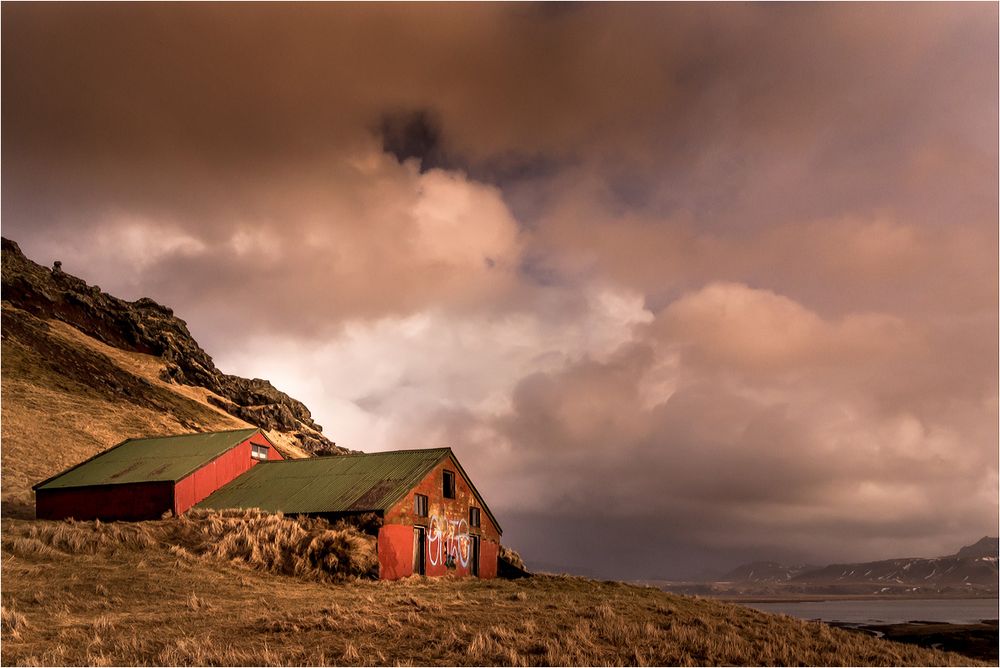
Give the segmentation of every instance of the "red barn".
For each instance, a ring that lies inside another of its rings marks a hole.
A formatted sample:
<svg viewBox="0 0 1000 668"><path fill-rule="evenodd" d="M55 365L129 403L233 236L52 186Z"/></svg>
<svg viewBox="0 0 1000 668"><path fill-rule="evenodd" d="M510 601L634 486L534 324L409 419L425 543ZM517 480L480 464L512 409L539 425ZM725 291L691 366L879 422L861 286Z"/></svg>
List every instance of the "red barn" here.
<svg viewBox="0 0 1000 668"><path fill-rule="evenodd" d="M262 462L283 459L274 446L258 428L247 428L232 431L127 440L66 471L35 485L36 516L41 519L158 520L167 510L179 515L218 489Z"/></svg>
<svg viewBox="0 0 1000 668"><path fill-rule="evenodd" d="M451 573L489 578L496 577L501 528L449 447L268 462L233 480L197 505L202 508L258 508L264 511L311 515L337 519L374 512L381 520L377 541L381 579L395 579L417 573L432 576Z"/></svg>

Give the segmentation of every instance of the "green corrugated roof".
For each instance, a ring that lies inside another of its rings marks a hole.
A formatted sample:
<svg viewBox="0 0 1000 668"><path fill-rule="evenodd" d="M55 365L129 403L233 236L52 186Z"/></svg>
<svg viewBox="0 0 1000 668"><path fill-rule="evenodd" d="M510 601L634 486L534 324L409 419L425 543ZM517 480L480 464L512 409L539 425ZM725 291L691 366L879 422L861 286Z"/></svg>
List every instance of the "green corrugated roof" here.
<svg viewBox="0 0 1000 668"><path fill-rule="evenodd" d="M137 439L129 439L66 471L36 485L34 489L47 489L159 481L178 481L257 432L258 428L247 428L238 430Z"/></svg>
<svg viewBox="0 0 1000 668"><path fill-rule="evenodd" d="M437 463L450 454L450 448L438 448L267 462L260 464L220 489L196 506L204 508L259 508L264 511L285 513L360 512L386 510L422 479Z"/></svg>

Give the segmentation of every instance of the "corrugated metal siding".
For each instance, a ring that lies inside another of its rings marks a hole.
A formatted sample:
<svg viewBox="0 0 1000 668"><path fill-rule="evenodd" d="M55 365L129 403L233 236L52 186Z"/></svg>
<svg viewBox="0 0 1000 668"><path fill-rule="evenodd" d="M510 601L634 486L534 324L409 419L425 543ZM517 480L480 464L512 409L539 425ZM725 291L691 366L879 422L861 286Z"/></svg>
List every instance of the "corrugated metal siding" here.
<svg viewBox="0 0 1000 668"><path fill-rule="evenodd" d="M244 473L261 462L251 457L251 444L265 445L269 447L268 460L282 460L281 456L260 433L255 433L249 438L176 483L173 507L176 514L183 513L199 501L203 500L221 487Z"/></svg>
<svg viewBox="0 0 1000 668"><path fill-rule="evenodd" d="M35 486L35 490L124 484L157 481L176 481L186 476L257 432L256 427L241 430L141 439L130 439L59 475Z"/></svg>
<svg viewBox="0 0 1000 668"><path fill-rule="evenodd" d="M41 519L61 520L72 517L78 520L142 520L159 519L163 513L171 510L173 498L173 484L169 482L150 482L82 488L60 488L39 490L36 494L36 518Z"/></svg>
<svg viewBox="0 0 1000 668"><path fill-rule="evenodd" d="M385 510L421 480L434 465L451 452L448 448L440 448L318 458L268 463L254 468L219 490L197 505L206 508L260 508L265 511L292 513L349 512Z"/></svg>

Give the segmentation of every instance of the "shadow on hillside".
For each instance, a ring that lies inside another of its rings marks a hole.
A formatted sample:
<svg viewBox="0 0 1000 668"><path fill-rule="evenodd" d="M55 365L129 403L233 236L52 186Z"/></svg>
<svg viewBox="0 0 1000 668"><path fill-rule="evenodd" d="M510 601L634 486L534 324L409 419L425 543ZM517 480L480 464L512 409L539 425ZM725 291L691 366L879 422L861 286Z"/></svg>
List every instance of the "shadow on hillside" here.
<svg viewBox="0 0 1000 668"><path fill-rule="evenodd" d="M35 514L34 504L23 499L13 498L0 500L0 517L7 519L35 519Z"/></svg>

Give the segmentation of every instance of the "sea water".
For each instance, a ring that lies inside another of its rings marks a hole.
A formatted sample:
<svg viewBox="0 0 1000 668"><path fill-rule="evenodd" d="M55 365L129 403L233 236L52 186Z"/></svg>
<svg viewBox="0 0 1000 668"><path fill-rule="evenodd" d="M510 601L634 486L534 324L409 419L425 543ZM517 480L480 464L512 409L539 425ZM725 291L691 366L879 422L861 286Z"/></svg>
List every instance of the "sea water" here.
<svg viewBox="0 0 1000 668"><path fill-rule="evenodd" d="M929 621L962 624L975 623L985 619L996 620L1000 606L998 599L905 599L901 600L842 600L787 602L763 602L743 603L748 607L771 613L778 613L804 619L857 624L889 624L913 621Z"/></svg>

